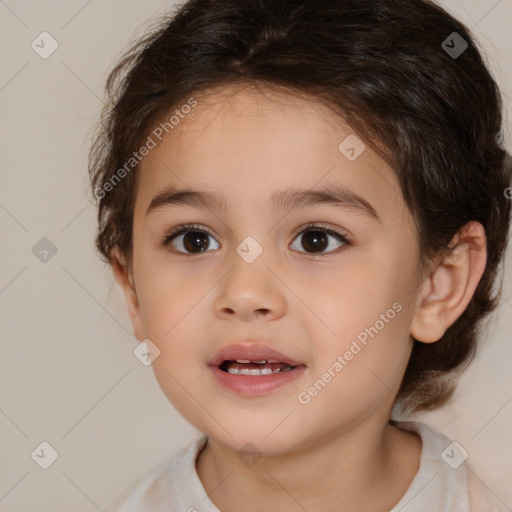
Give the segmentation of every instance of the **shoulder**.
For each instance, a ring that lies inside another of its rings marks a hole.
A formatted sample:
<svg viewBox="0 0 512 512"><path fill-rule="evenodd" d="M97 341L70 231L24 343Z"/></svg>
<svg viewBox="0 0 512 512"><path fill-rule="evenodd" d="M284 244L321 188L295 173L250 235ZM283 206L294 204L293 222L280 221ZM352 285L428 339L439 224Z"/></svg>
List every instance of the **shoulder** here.
<svg viewBox="0 0 512 512"><path fill-rule="evenodd" d="M497 512L512 512L512 511L485 482L482 481L473 471L469 470L468 479L468 491L470 507L470 512L478 512L482 511Z"/></svg>
<svg viewBox="0 0 512 512"><path fill-rule="evenodd" d="M182 449L169 460L162 463L134 480L119 494L109 501L105 508L101 508L105 512L136 512L150 510L154 512L161 512L171 510L170 506L180 506L188 501L189 486L196 476L195 467L195 458L206 442L206 436L202 436Z"/></svg>
<svg viewBox="0 0 512 512"><path fill-rule="evenodd" d="M420 436L422 443L422 449L419 469L409 488L398 504L393 508L392 512L400 510L419 512L428 512L432 510L443 510L451 512L508 512L509 510L475 474L467 463L468 453L460 443L451 440L441 433L423 423L414 421L393 421L395 426L404 430L414 432Z"/></svg>

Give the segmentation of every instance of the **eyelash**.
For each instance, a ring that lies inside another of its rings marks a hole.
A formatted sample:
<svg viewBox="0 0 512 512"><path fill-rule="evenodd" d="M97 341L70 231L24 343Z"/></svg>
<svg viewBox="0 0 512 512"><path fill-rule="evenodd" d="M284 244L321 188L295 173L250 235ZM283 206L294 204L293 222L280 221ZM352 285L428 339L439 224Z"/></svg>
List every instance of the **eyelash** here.
<svg viewBox="0 0 512 512"><path fill-rule="evenodd" d="M323 253L316 253L318 255L325 255L339 252L351 246L352 242L347 237L347 236L329 228L321 223L310 223L304 227L298 232L294 234L294 239L308 231L319 231L337 238L343 243L343 246L335 250ZM165 235L161 243L161 246L168 247L173 239L190 231L197 231L205 233L214 238L214 235L207 230L196 224L185 224L178 226ZM192 256L200 253L189 253L178 251L173 248L173 252L180 254ZM303 252L306 254L315 255L314 253Z"/></svg>

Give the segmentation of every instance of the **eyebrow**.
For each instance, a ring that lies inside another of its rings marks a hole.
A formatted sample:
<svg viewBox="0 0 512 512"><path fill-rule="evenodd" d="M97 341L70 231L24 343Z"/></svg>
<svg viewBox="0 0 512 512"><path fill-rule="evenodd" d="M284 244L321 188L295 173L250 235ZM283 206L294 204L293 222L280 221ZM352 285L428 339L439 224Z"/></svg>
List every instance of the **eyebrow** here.
<svg viewBox="0 0 512 512"><path fill-rule="evenodd" d="M275 210L290 210L296 208L325 204L342 207L365 215L381 223L381 221L376 211L370 203L355 192L339 186L328 186L320 189L290 189L274 192L270 197L271 207ZM209 191L203 191L170 187L157 194L151 201L146 211L146 216L163 208L181 205L206 208L226 212L228 204L225 196L221 194L217 195Z"/></svg>

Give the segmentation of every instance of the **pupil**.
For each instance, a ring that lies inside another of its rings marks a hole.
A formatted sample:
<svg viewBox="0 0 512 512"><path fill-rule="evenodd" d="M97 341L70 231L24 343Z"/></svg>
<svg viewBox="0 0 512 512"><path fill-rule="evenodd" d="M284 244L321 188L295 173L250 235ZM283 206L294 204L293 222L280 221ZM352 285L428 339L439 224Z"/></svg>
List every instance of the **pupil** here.
<svg viewBox="0 0 512 512"><path fill-rule="evenodd" d="M198 232L190 231L184 235L183 239L183 243L186 250L193 253L195 249L199 248L199 252L202 252L208 248L208 235L204 233Z"/></svg>
<svg viewBox="0 0 512 512"><path fill-rule="evenodd" d="M311 252L319 251L323 251L328 245L328 241L326 233L319 231L315 231L311 230L303 234L303 247L308 250L308 244L312 248Z"/></svg>

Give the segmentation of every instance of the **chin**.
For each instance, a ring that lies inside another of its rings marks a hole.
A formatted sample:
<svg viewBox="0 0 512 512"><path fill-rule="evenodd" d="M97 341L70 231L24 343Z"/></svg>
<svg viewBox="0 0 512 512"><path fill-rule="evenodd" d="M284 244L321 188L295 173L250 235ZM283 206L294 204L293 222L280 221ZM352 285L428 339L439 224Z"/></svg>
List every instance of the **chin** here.
<svg viewBox="0 0 512 512"><path fill-rule="evenodd" d="M291 428L291 425L278 424L283 420L282 414L279 419L265 422L260 422L252 420L232 419L226 422L225 426L228 432L216 423L209 422L208 426L202 428L196 427L213 439L235 452L241 451L269 456L274 455L282 455L294 451L298 446L302 446L304 442L304 429Z"/></svg>

